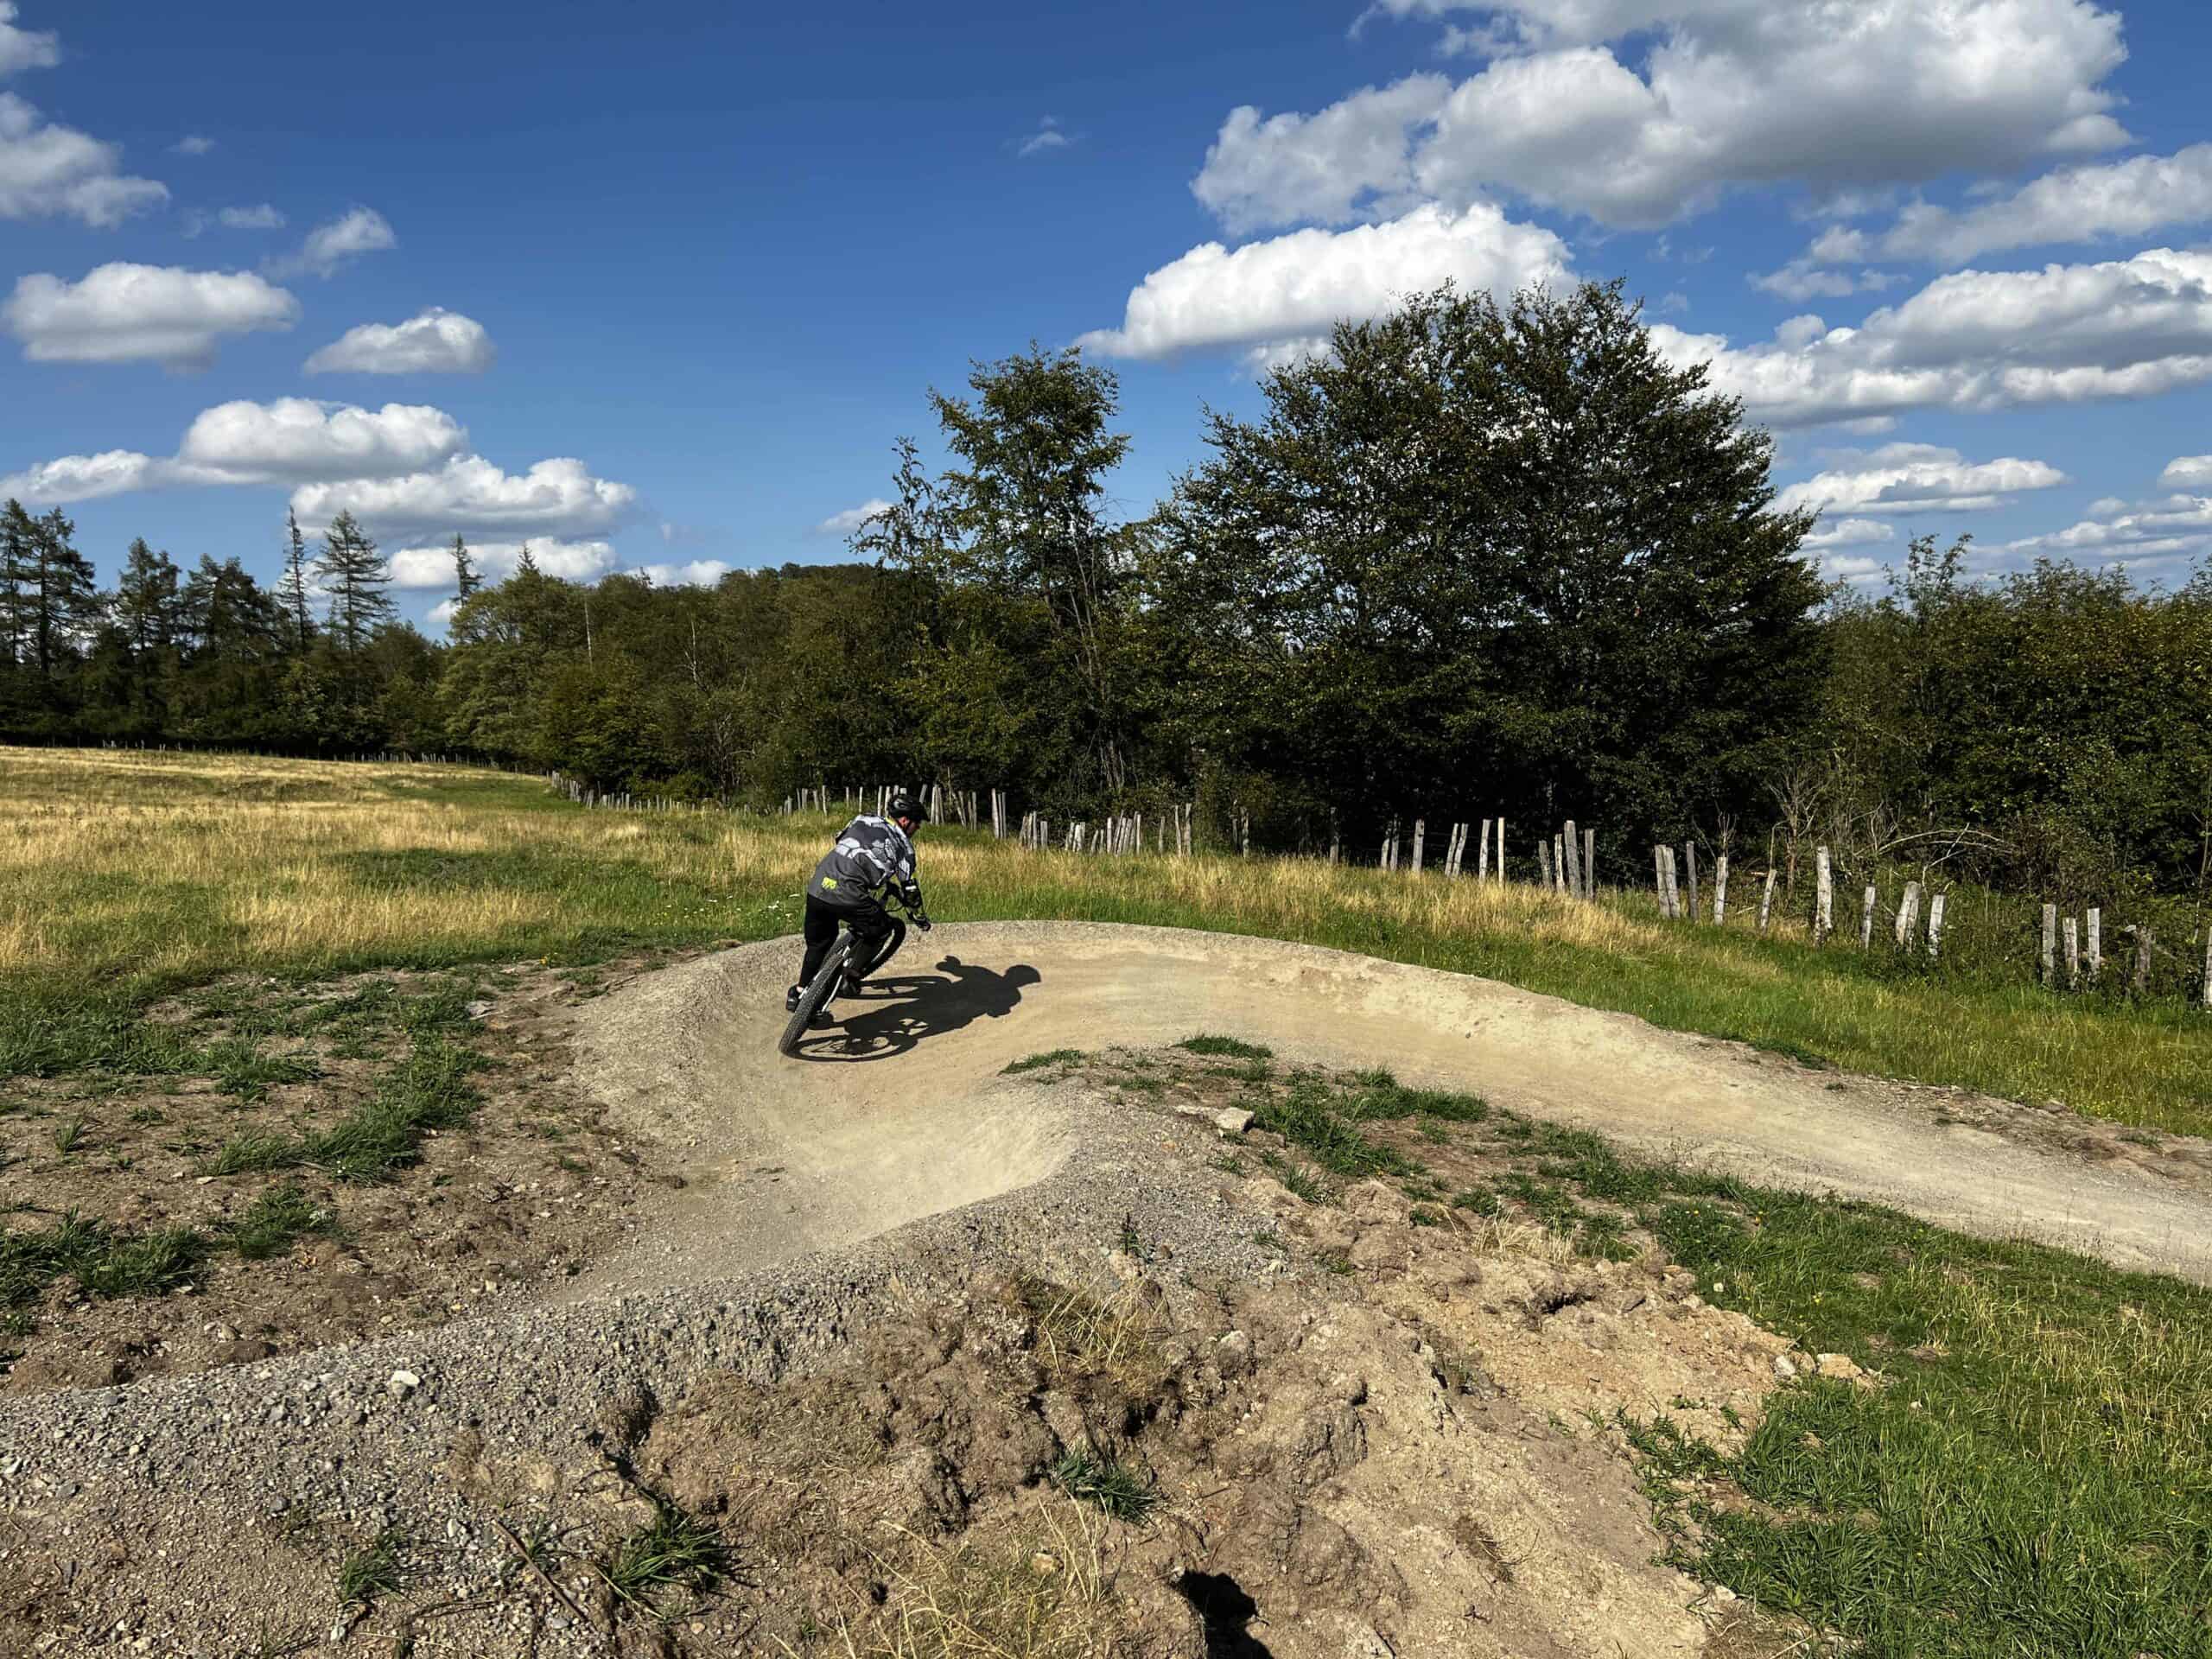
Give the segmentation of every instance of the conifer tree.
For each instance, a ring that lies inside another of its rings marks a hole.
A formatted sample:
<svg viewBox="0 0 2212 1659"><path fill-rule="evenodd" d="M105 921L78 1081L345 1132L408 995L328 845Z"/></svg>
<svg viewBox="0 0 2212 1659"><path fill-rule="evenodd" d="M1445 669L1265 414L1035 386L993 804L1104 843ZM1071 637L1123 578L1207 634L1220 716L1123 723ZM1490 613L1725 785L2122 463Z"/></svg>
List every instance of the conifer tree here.
<svg viewBox="0 0 2212 1659"><path fill-rule="evenodd" d="M396 607L385 591L392 577L373 543L348 512L340 512L326 531L323 551L315 563L318 581L333 599L333 624L343 650L349 655L358 654L377 627L396 619Z"/></svg>
<svg viewBox="0 0 2212 1659"><path fill-rule="evenodd" d="M31 660L42 676L53 677L75 655L99 621L103 603L92 563L73 545L74 525L58 505L32 522L28 570L19 586L20 604L28 608L26 630Z"/></svg>
<svg viewBox="0 0 2212 1659"><path fill-rule="evenodd" d="M115 619L134 657L143 658L172 645L181 624L180 570L166 552L155 552L141 537L131 542L116 594Z"/></svg>
<svg viewBox="0 0 2212 1659"><path fill-rule="evenodd" d="M288 509L288 542L284 575L279 582L279 599L292 629L291 644L296 652L304 652L314 633L314 625L309 613L308 560L303 537L297 523L296 512Z"/></svg>
<svg viewBox="0 0 2212 1659"><path fill-rule="evenodd" d="M475 568L463 536L456 531L453 544L453 553L455 567L459 600L465 601L482 586L482 580Z"/></svg>

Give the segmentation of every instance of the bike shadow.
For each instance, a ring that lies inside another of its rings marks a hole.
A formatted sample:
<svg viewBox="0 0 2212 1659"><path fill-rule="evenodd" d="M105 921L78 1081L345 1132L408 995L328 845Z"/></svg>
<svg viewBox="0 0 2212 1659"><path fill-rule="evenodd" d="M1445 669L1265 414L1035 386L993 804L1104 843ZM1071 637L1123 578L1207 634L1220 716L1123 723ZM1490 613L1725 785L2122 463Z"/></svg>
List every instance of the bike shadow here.
<svg viewBox="0 0 2212 1659"><path fill-rule="evenodd" d="M888 974L868 981L859 999L842 999L831 1007L841 1014L841 1026L802 1039L793 1058L823 1063L849 1063L887 1058L912 1051L924 1040L957 1032L982 1018L1003 1018L1020 1002L1023 988L1040 982L1042 976L1033 966L1015 963L1002 972L968 963L949 955L938 963L936 974Z"/></svg>

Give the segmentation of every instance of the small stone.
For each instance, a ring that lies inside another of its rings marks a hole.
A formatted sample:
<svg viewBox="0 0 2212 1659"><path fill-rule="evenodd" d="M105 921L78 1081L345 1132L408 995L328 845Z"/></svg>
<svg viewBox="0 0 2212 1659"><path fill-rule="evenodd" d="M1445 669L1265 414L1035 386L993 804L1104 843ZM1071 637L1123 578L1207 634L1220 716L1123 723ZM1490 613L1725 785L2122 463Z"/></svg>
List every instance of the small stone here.
<svg viewBox="0 0 2212 1659"><path fill-rule="evenodd" d="M386 1388L397 1398L404 1400L421 1386L421 1378L417 1374L403 1369L395 1370L388 1380Z"/></svg>
<svg viewBox="0 0 2212 1659"><path fill-rule="evenodd" d="M1056 1574L1059 1570L1060 1564L1057 1557L1051 1553L1040 1551L1033 1555L1030 1561L1031 1570L1039 1576L1047 1577Z"/></svg>
<svg viewBox="0 0 2212 1659"><path fill-rule="evenodd" d="M1725 1586L1715 1586L1713 1589L1713 1599L1717 1602L1724 1605L1732 1603L1738 1599L1736 1593Z"/></svg>
<svg viewBox="0 0 2212 1659"><path fill-rule="evenodd" d="M1774 1357L1772 1367L1774 1374L1777 1379L1787 1381L1794 1378L1797 1374L1796 1367L1787 1355L1779 1354Z"/></svg>

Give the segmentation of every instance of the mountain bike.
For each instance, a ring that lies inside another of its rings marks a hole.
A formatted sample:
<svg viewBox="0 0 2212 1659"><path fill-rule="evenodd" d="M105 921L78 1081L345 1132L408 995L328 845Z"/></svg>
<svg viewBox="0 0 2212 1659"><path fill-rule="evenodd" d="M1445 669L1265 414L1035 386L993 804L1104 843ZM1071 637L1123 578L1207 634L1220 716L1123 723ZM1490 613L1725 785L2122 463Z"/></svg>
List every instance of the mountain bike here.
<svg viewBox="0 0 2212 1659"><path fill-rule="evenodd" d="M843 926L791 1015L778 1043L783 1055L792 1057L816 1016L843 984L848 995L856 995L862 982L883 967L897 952L906 938L906 918L926 933L933 923L920 905L906 906L902 896L893 894L890 898L906 909L906 920L896 915L889 915L890 928L865 962L855 964L852 957L857 940L849 925Z"/></svg>

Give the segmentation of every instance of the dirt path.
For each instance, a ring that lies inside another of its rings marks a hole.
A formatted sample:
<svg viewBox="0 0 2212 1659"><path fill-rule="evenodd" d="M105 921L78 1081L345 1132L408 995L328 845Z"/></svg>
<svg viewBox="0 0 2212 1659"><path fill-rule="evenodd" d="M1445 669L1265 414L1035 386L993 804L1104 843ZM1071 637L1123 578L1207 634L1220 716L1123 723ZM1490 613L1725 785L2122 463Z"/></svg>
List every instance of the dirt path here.
<svg viewBox="0 0 2212 1659"><path fill-rule="evenodd" d="M1079 1138L1042 1095L982 1088L1012 1062L1049 1050L1160 1044L1209 1031L1262 1041L1291 1061L1392 1067L1404 1081L1476 1091L1510 1109L1602 1133L1628 1146L1785 1186L1872 1199L1971 1233L2035 1237L2133 1266L2212 1282L2212 1162L2203 1144L2165 1136L2146 1151L2110 1127L1976 1097L1815 1071L1775 1058L1478 979L1284 943L1199 932L1095 924L1000 924L944 927L912 943L883 998L837 1005L851 1016L787 1060L773 1052L794 944L751 945L645 978L594 1009L580 1038L585 1076L619 1118L689 1154L690 1183L673 1228L583 1281L586 1295L724 1277L1035 1183L1057 1168Z"/></svg>

